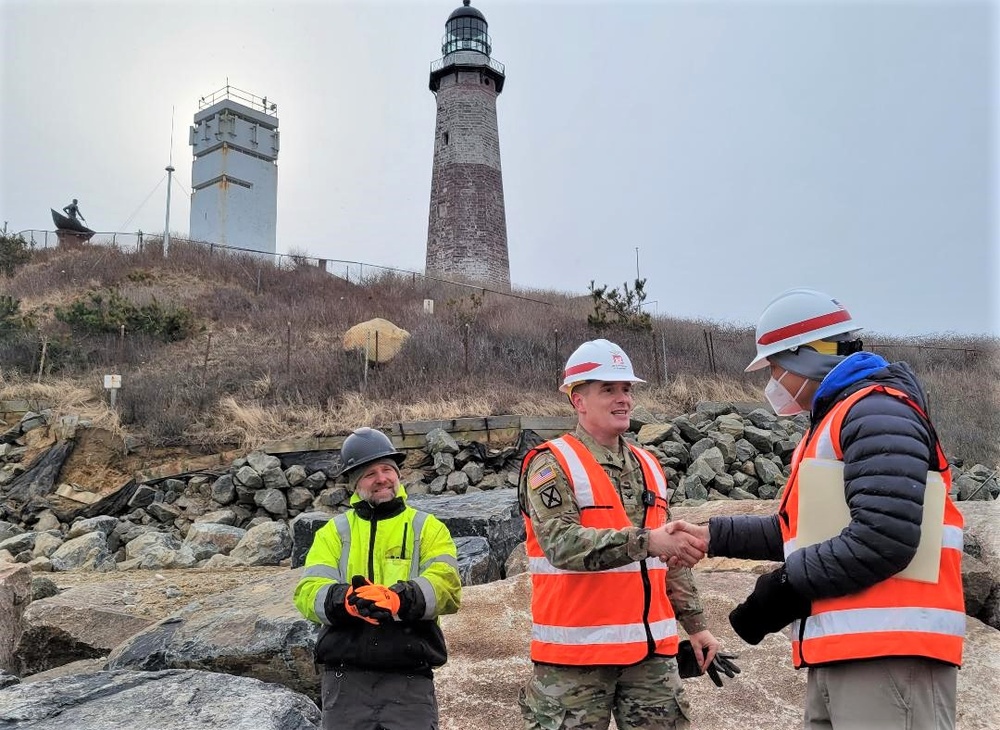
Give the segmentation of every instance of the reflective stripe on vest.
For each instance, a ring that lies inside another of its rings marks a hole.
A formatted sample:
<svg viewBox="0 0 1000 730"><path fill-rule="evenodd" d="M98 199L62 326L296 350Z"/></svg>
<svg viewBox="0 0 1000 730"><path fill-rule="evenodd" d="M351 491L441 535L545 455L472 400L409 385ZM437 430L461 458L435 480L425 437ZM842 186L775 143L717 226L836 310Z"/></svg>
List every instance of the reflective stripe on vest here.
<svg viewBox="0 0 1000 730"><path fill-rule="evenodd" d="M530 519L526 515L528 565L532 576L532 632L531 655L533 661L567 665L629 665L642 660L652 653L669 656L676 654L678 641L676 622L666 592L667 566L656 557L601 571L565 570L553 566L543 553L535 535ZM583 444L571 434L542 445L525 457L524 468L541 451L550 450L566 475L580 509L580 522L583 527L618 530L633 526L609 477ZM629 445L639 463L646 487L656 495L656 505L646 508L644 526L652 529L665 523L667 513L666 480L656 460L647 452Z"/></svg>
<svg viewBox="0 0 1000 730"><path fill-rule="evenodd" d="M931 584L893 576L856 594L813 601L811 616L790 625L794 663L796 667L841 661L890 656L921 656L961 665L965 620L961 567L963 544L963 519L950 497L946 498L938 583ZM923 415L919 407L902 391L882 386L871 386L852 394L834 406L814 431L807 432L793 458L792 472L779 512L785 558L796 550L799 487L798 466L804 459L815 458L843 460L839 436L843 422L851 407L862 398L876 391L898 397ZM937 467L941 469L946 488L950 493L951 479L940 444L935 444Z"/></svg>

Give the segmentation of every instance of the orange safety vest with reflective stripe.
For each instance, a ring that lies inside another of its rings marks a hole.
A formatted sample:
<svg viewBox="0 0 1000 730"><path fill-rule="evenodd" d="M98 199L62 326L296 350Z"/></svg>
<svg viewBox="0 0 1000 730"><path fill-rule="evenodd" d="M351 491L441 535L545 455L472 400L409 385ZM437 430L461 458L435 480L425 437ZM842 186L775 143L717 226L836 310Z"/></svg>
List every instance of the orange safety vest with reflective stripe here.
<svg viewBox="0 0 1000 730"><path fill-rule="evenodd" d="M963 547L963 517L948 496L946 500L938 582L934 584L895 577L891 577L856 594L813 601L810 617L792 622L790 630L794 665L798 667L839 661L891 656L923 656L956 665L961 665L965 620L961 567ZM841 428L850 407L872 392L886 393L902 400L926 417L918 405L904 391L877 385L862 389L836 404L815 428L808 431L793 456L791 475L779 509L779 515L786 559L796 548L799 494L798 467L803 460L814 458L842 461ZM936 442L937 461L946 489L950 491L951 481L949 467L940 445Z"/></svg>
<svg viewBox="0 0 1000 730"><path fill-rule="evenodd" d="M550 564L538 542L529 517L525 515L527 537L526 548L532 583L532 623L531 659L536 662L564 665L632 665L654 654L672 656L678 652L677 624L666 591L667 566L655 556L607 570L584 571L564 570ZM581 526L599 529L622 529L633 526L608 475L581 441L569 434L544 444L528 453L523 462L523 470L538 452L550 450L567 477L579 505ZM629 445L641 466L646 489L644 527L654 529L665 524L667 513L667 481L655 457L642 449Z"/></svg>

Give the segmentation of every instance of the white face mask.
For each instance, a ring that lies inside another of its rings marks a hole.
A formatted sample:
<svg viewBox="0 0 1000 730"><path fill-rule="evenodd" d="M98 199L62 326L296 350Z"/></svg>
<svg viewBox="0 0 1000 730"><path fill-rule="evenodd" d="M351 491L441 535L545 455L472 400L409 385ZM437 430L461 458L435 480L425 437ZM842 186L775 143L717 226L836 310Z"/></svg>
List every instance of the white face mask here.
<svg viewBox="0 0 1000 730"><path fill-rule="evenodd" d="M787 374L787 370L776 380L772 377L767 384L764 391L765 397L777 415L782 416L793 416L806 411L797 401L808 381L804 379L802 384L794 396L779 382Z"/></svg>

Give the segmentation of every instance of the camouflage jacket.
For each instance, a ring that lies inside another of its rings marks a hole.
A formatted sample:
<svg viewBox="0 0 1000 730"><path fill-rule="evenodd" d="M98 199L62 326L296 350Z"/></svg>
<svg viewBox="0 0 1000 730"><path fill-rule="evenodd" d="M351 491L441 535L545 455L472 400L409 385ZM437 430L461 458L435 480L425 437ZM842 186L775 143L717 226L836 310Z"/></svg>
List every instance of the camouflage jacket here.
<svg viewBox="0 0 1000 730"><path fill-rule="evenodd" d="M567 570L605 570L648 558L648 538L640 529L644 515L642 496L645 487L639 463L620 437L618 453L613 452L598 443L578 425L573 434L584 444L609 476L634 527L621 530L586 528L580 524L580 510L573 491L563 470L550 452L543 452L532 459L522 474L519 485L520 503L529 515L538 543L549 561L556 567ZM707 628L691 569L674 567L667 572L667 593L677 619L689 635ZM533 477L546 468L551 468L552 476L542 481Z"/></svg>

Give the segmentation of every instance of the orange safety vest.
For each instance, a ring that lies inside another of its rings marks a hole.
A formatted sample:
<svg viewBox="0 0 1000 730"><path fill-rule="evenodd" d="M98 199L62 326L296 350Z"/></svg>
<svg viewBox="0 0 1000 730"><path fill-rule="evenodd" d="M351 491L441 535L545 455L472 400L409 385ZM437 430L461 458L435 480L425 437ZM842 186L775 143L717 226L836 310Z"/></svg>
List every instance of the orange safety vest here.
<svg viewBox="0 0 1000 730"><path fill-rule="evenodd" d="M586 571L564 570L550 564L538 542L529 517L525 515L527 537L526 548L532 583L532 661L562 665L632 665L653 654L672 656L678 652L677 624L666 591L667 565L655 557L606 570ZM608 475L580 440L569 434L544 444L528 453L523 461L522 472L535 455L546 449L552 453L567 477L580 507L580 525L598 529L622 529L633 526ZM655 458L643 449L629 445L641 466L646 489L644 527L654 529L665 524L667 515L667 479Z"/></svg>
<svg viewBox="0 0 1000 730"><path fill-rule="evenodd" d="M793 622L790 628L794 666L799 667L839 661L891 656L923 656L956 665L961 665L965 620L961 567L963 547L963 517L948 496L945 503L944 525L938 583L932 584L893 576L856 594L813 601L811 613L807 618ZM808 431L793 455L791 475L779 509L779 515L786 559L796 548L799 494L798 467L805 458L843 460L840 438L843 422L851 406L874 391L898 397L927 418L918 405L904 391L877 385L859 390L836 404L815 428ZM948 463L940 446L936 442L937 460L946 488L950 491L951 481Z"/></svg>

